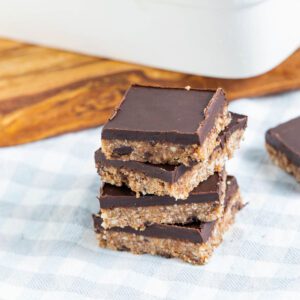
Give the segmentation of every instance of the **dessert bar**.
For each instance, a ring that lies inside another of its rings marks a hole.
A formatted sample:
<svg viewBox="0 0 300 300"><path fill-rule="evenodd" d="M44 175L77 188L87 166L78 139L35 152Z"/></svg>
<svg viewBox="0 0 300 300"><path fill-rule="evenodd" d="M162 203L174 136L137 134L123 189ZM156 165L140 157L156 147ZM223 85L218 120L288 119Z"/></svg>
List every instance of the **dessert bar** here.
<svg viewBox="0 0 300 300"><path fill-rule="evenodd" d="M287 172L295 176L296 180L300 182L300 116L269 130L266 133L266 147L272 161L277 165Z"/></svg>
<svg viewBox="0 0 300 300"><path fill-rule="evenodd" d="M186 223L191 220L212 221L220 217L223 213L226 184L226 172L216 173L205 181L199 184L190 194L186 200L176 200L174 197L166 196L146 195L136 198L135 193L126 187L118 187L108 184L104 184L99 200L101 209L102 225L104 228L117 227L124 227L128 226L137 229L144 229L146 225L157 223L166 223L170 224L179 223Z"/></svg>
<svg viewBox="0 0 300 300"><path fill-rule="evenodd" d="M104 127L102 133L102 150L107 159L131 160L159 164L180 164L189 165L193 162L198 162L207 159L218 144L218 135L229 123L231 118L228 112L227 103L224 92L221 88L214 90L201 90L186 88L165 88L134 85L127 92L123 100Z"/></svg>

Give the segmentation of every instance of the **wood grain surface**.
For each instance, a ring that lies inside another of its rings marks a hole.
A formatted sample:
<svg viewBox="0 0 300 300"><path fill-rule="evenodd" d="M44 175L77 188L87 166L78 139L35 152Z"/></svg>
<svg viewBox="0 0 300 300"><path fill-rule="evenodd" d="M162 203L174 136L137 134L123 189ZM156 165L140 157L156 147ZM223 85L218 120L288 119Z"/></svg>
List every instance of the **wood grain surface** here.
<svg viewBox="0 0 300 300"><path fill-rule="evenodd" d="M270 94L300 88L300 51L296 52L285 62L270 72L256 78L237 80L229 80L210 78L167 71L95 57L26 44L4 39L0 40L0 146L10 146L34 141L72 131L98 126L106 121L112 110L120 101L125 90L133 83L168 86L177 86L181 87L189 85L195 88L215 88L220 86L225 89L230 100L245 97L250 97Z"/></svg>

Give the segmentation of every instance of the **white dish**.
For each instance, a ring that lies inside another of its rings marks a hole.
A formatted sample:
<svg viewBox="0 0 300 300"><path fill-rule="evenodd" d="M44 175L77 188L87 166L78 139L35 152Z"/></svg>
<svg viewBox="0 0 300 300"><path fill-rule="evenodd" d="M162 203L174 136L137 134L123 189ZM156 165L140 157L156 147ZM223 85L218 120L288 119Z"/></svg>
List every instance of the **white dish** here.
<svg viewBox="0 0 300 300"><path fill-rule="evenodd" d="M10 0L0 3L0 36L8 37L59 48L71 50L172 70L215 77L234 78L250 77L266 72L280 63L300 46L300 0L153 0L53 0L49 1L33 0Z"/></svg>

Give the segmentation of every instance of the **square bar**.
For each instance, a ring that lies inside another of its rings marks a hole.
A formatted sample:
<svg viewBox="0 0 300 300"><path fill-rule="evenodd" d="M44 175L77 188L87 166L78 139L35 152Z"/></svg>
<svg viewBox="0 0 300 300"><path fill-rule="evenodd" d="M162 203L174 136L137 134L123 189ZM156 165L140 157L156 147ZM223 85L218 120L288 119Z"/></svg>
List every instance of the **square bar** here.
<svg viewBox="0 0 300 300"><path fill-rule="evenodd" d="M229 123L231 118L228 112L224 91L220 88L216 90L203 90L179 88L164 88L133 85L126 93L122 102L104 127L102 133L102 150L107 159L131 160L156 164L177 164L181 163L187 166L194 162L202 161L208 158L213 150L218 144L217 136Z"/></svg>
<svg viewBox="0 0 300 300"><path fill-rule="evenodd" d="M300 183L300 116L280 125L274 128L269 129L266 133L266 147L270 157L273 162L281 168L287 172L295 176L296 180Z"/></svg>
<svg viewBox="0 0 300 300"><path fill-rule="evenodd" d="M107 184L104 185L99 199L100 201L102 224L103 228L120 227L124 227L128 226L137 229L145 229L145 226L155 223L166 223L170 224L181 223L186 223L191 220L197 220L209 222L217 219L222 215L224 207L224 201L226 185L226 171L220 173L216 173L200 184L192 191L186 200L176 200L174 197L166 196L146 195L139 198L135 198L135 193L126 187L118 187Z"/></svg>

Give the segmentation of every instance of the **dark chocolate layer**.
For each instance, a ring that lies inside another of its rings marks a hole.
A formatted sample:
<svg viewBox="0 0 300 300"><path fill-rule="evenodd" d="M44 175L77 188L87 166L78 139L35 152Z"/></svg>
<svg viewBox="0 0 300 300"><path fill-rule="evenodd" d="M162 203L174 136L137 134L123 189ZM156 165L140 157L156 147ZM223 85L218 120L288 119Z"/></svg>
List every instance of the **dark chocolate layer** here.
<svg viewBox="0 0 300 300"><path fill-rule="evenodd" d="M124 161L115 159L111 160L106 159L105 155L102 153L101 148L95 152L95 161L99 168L100 165L108 167L112 166L119 169L122 168L135 171L144 173L147 176L153 178L157 178L170 183L174 183L183 175L193 167L197 163L194 162L188 167L182 164L177 166L165 164L164 165L160 164L157 165L135 161ZM233 132L240 129L244 129L247 124L247 116L231 113L232 119L229 125L225 129L219 136L221 142L219 147L223 147ZM123 151L128 151L128 147L124 147Z"/></svg>
<svg viewBox="0 0 300 300"><path fill-rule="evenodd" d="M113 139L158 142L167 142L186 145L189 144L202 144L208 134L214 126L217 117L222 113L227 102L223 90L220 88L216 90L203 90L179 88L167 88L133 85L126 93L122 102L110 119L105 125L102 132L102 139Z"/></svg>
<svg viewBox="0 0 300 300"><path fill-rule="evenodd" d="M142 231L136 230L130 227L120 228L116 227L109 229L110 231L123 232L149 237L178 240L182 240L194 243L203 243L207 242L211 235L214 227L217 221L209 222L205 222L195 221L190 223L184 224L176 224L172 225L164 224L157 224L149 225L146 229ZM237 182L234 177L228 175L228 179L229 183L226 192L226 204L228 203L238 188ZM100 232L104 230L101 225L103 221L99 215L93 215L94 225L96 232Z"/></svg>
<svg viewBox="0 0 300 300"><path fill-rule="evenodd" d="M168 196L144 195L136 199L136 193L133 192L128 188L124 186L120 187L115 186L105 183L102 189L101 195L99 199L100 201L100 205L102 209L109 209L117 207L144 207L155 206L182 205L192 203L199 203L220 201L222 181L226 178L225 172L220 173L216 173L208 178L206 181L202 182L190 193L189 197L185 200L176 200L175 198Z"/></svg>
<svg viewBox="0 0 300 300"><path fill-rule="evenodd" d="M230 124L226 127L224 131L221 132L219 136L220 142L220 147L224 147L225 143L226 144L230 137L235 131L245 129L247 126L247 122L248 118L247 116L231 112L231 116L232 118Z"/></svg>
<svg viewBox="0 0 300 300"><path fill-rule="evenodd" d="M280 152L286 155L289 160L295 165L300 166L300 116L296 118L268 130L265 137L267 143Z"/></svg>

